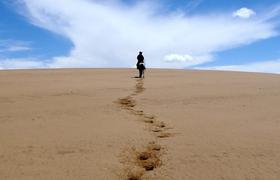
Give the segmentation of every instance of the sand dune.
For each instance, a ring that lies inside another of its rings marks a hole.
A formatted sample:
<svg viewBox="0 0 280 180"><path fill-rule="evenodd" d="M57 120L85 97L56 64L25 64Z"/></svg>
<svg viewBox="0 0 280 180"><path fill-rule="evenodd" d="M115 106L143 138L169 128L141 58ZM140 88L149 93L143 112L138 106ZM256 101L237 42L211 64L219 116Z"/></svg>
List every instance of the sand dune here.
<svg viewBox="0 0 280 180"><path fill-rule="evenodd" d="M148 70L145 79L132 78L137 72L131 69L63 69L61 70L34 70L0 71L0 179L15 180L59 179L104 180L146 179L159 180L274 180L280 179L280 110L280 75L249 73L205 71L165 70Z"/></svg>

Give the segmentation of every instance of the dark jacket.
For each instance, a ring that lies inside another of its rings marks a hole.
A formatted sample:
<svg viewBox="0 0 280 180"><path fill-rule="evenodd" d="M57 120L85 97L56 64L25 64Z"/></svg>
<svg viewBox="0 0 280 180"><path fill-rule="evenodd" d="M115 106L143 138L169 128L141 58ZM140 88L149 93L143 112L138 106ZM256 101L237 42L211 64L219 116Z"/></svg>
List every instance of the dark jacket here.
<svg viewBox="0 0 280 180"><path fill-rule="evenodd" d="M137 62L136 66L137 64L137 69L139 69L139 65L140 63L144 63L144 56L141 54L140 53L137 57L138 62Z"/></svg>

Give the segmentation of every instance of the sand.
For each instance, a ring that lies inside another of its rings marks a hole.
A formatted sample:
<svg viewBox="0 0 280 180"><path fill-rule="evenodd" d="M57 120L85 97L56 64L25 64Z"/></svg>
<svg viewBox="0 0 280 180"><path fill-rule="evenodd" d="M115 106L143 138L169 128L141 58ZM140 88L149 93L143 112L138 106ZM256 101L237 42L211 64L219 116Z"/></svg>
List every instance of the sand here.
<svg viewBox="0 0 280 180"><path fill-rule="evenodd" d="M30 70L0 71L0 180L52 180L56 179L61 180L119 180L132 179L186 180L280 180L280 75L250 73L202 71L166 70L147 70L145 79L137 79L132 77L138 73L133 69L63 69L59 70Z"/></svg>

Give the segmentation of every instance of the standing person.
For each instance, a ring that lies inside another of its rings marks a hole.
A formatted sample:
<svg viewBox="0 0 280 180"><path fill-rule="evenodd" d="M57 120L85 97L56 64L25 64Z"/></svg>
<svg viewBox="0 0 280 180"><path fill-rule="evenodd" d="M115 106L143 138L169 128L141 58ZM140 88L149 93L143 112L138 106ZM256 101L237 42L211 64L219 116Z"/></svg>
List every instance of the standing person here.
<svg viewBox="0 0 280 180"><path fill-rule="evenodd" d="M144 78L144 71L146 68L145 69L144 58L143 54L140 50L138 57L137 55L137 60L138 60L136 65L138 70L139 70L139 78L142 78L142 75Z"/></svg>

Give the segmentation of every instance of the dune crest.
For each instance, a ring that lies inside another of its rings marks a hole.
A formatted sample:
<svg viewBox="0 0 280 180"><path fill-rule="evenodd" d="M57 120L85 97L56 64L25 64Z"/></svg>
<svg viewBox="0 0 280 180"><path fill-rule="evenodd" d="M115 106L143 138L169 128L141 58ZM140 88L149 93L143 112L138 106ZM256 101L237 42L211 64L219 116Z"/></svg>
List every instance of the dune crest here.
<svg viewBox="0 0 280 180"><path fill-rule="evenodd" d="M28 180L47 179L111 179L144 180L148 179L175 180L215 180L232 179L236 180L255 179L278 180L280 176L279 166L280 160L279 148L280 120L280 76L271 74L207 71L163 70L148 70L144 79L130 78L138 72L133 69L62 69L60 70L32 70L0 71L0 179L10 180L15 179Z"/></svg>

